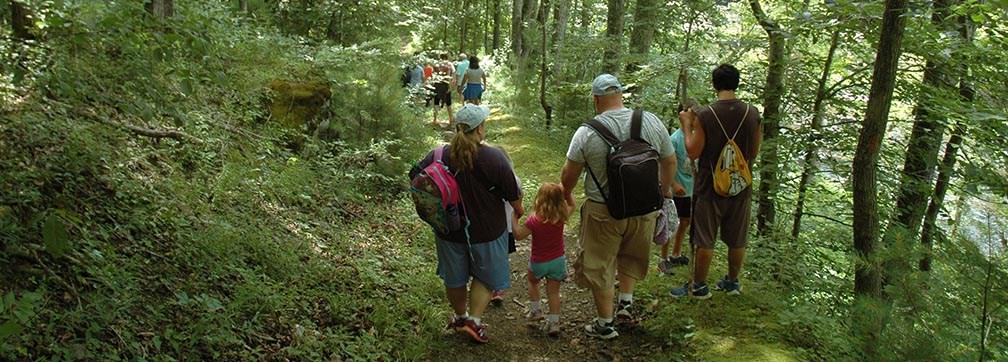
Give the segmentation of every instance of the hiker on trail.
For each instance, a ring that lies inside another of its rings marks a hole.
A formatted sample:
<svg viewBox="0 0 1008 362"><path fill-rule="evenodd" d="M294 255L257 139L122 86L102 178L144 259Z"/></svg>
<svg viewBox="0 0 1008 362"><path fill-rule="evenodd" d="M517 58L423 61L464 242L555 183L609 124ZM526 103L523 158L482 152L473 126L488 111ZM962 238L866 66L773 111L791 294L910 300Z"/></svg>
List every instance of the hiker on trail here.
<svg viewBox="0 0 1008 362"><path fill-rule="evenodd" d="M420 61L418 57L414 57L411 71L410 82L410 86L417 87L421 86L424 81L424 77L423 68L420 64Z"/></svg>
<svg viewBox="0 0 1008 362"><path fill-rule="evenodd" d="M480 69L479 60L475 55L469 57L469 67L464 76L462 84L466 84L463 90L463 99L467 102L478 105L481 103L482 94L486 89L486 74L484 69Z"/></svg>
<svg viewBox="0 0 1008 362"><path fill-rule="evenodd" d="M462 230L445 235L436 233L437 273L444 281L447 297L454 313L447 328L466 333L475 341L481 343L488 342L487 330L482 318L490 300L492 290L502 290L510 287L510 280L505 213L502 200L510 202L519 218L523 213L522 201L513 171L505 156L499 149L482 144L486 136L485 120L489 114L489 109L484 106L466 105L459 110L455 116L457 124L455 135L451 143L444 152L442 160L454 175L460 192L465 215L470 225ZM431 151L410 173L411 180L433 161L435 152ZM471 280L471 288L466 289Z"/></svg>
<svg viewBox="0 0 1008 362"><path fill-rule="evenodd" d="M545 183L539 189L533 205L533 212L522 225L516 215L513 221L515 228L515 238L520 241L532 235L532 247L527 276L530 299L527 319L531 322L546 321L543 328L549 336L558 336L560 332L560 284L567 276L563 230L564 225L573 212L573 205L568 205L564 197L563 187L556 183ZM541 297L539 289L539 282L546 278L549 314L544 316L541 306Z"/></svg>
<svg viewBox="0 0 1008 362"><path fill-rule="evenodd" d="M455 73L455 79L454 83L457 89L460 99L462 99L462 93L464 86L463 80L466 72L469 68L469 58L465 53L461 53L456 64Z"/></svg>
<svg viewBox="0 0 1008 362"><path fill-rule="evenodd" d="M698 160L694 189L693 227L691 241L696 248L693 280L688 282L681 288L671 289L670 294L676 297L690 295L698 300L712 297L706 282L717 235L721 234L721 239L728 247L728 275L716 283L716 290L723 290L729 295L739 295L741 288L738 277L743 264L748 237L752 192L750 172L747 165L752 165L760 146L762 134L761 118L757 109L737 99L735 94L740 78L739 71L731 65L723 64L712 71L712 84L717 96L717 101L695 113L690 109L683 110L679 115L686 149L690 158ZM720 172L729 160L720 159L730 141L734 140L744 157L746 172L750 178L743 187L732 188L733 196L723 196L724 189L716 186L715 174Z"/></svg>
<svg viewBox="0 0 1008 362"><path fill-rule="evenodd" d="M684 141L684 133L680 127L669 137L675 151L677 167L673 186L673 202L679 222L674 234L672 256L669 256L669 243L665 243L661 247L658 265L659 271L667 275L673 275L673 267L688 265L689 258L682 254L682 245L683 239L690 222L692 204L694 164L688 157Z"/></svg>
<svg viewBox="0 0 1008 362"><path fill-rule="evenodd" d="M454 126L454 116L452 112L452 103L450 87L450 83L454 79L453 74L452 65L448 60L448 56L445 52L439 56L440 60L434 70L433 78L432 82L434 87L435 93L434 98L433 123L436 127L441 125L438 121L438 114L442 106L446 108L449 117L448 124L449 127Z"/></svg>
<svg viewBox="0 0 1008 362"><path fill-rule="evenodd" d="M623 180L609 180L607 173L607 162L611 147L597 128L585 126L578 128L571 140L561 178L567 204L573 207L575 202L573 192L582 171L587 167L584 190L587 199L581 208L579 240L575 258L573 278L576 284L591 290L598 318L584 328L590 336L607 339L618 336L613 323L616 272L619 280L618 306L614 314L622 318L632 318L631 309L636 282L646 276L649 266L651 246L656 226L656 219L662 200L673 196L669 187L674 177L675 157L668 133L663 123L652 113L624 108L622 97L623 89L616 77L604 73L593 80L591 90L595 110L598 114L594 119L618 140L629 140L632 134L631 123L637 123L639 136L650 145L650 149L657 152L657 166L652 179L638 180L655 185L653 190L629 190L628 195L639 192L650 192L655 206L652 210L644 214L620 218L614 217L607 200L614 200L612 191L621 191L608 185Z"/></svg>

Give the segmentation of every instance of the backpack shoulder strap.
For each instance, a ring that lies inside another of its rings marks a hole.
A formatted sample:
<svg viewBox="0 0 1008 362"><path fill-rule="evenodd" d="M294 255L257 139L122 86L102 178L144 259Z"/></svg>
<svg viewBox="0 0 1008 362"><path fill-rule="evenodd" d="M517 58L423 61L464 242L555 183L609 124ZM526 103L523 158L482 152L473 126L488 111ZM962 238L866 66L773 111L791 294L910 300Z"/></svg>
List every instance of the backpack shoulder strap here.
<svg viewBox="0 0 1008 362"><path fill-rule="evenodd" d="M434 150L433 161L436 162L441 162L443 159L443 155L444 151L447 146L440 146L442 147L438 147Z"/></svg>
<svg viewBox="0 0 1008 362"><path fill-rule="evenodd" d="M746 104L746 110L744 116L743 116L737 129L731 138L733 141L744 124L747 118L749 112L750 106Z"/></svg>
<svg viewBox="0 0 1008 362"><path fill-rule="evenodd" d="M645 140L641 137L642 121L642 110L634 110L631 119L631 131L630 138L639 140L643 141Z"/></svg>
<svg viewBox="0 0 1008 362"><path fill-rule="evenodd" d="M606 126L596 119L592 118L583 124L591 128L592 129L607 142L610 146L614 146L619 143L619 141Z"/></svg>
<svg viewBox="0 0 1008 362"><path fill-rule="evenodd" d="M721 121L716 113L713 109L712 106L708 106L709 110L711 111L715 118L719 126L722 129L724 136L730 140L733 140L733 137L729 137Z"/></svg>

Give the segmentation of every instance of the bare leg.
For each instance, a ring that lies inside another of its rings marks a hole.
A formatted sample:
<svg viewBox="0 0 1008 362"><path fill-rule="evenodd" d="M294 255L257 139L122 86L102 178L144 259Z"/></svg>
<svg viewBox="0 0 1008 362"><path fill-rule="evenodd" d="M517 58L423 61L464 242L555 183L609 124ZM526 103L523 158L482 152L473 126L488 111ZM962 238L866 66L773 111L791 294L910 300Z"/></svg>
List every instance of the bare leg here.
<svg viewBox="0 0 1008 362"><path fill-rule="evenodd" d="M661 260L665 260L668 259L668 249L669 251L668 243L665 243L665 244L661 246L660 252L660 256ZM677 241L676 240L678 246L678 239Z"/></svg>
<svg viewBox="0 0 1008 362"><path fill-rule="evenodd" d="M708 277L709 267L712 259L713 249L696 248L696 253L694 281L698 282L702 281L706 281L707 275Z"/></svg>
<svg viewBox="0 0 1008 362"><path fill-rule="evenodd" d="M455 288L446 288L446 292L448 300L454 312L458 315L464 314L466 311L467 293L466 286Z"/></svg>
<svg viewBox="0 0 1008 362"><path fill-rule="evenodd" d="M539 289L539 281L534 279L530 272L528 279L528 288L530 297L530 301L540 301L541 297Z"/></svg>
<svg viewBox="0 0 1008 362"><path fill-rule="evenodd" d="M491 298L491 291L487 287L477 280L473 278L470 289L470 315L477 318L481 318L488 305Z"/></svg>
<svg viewBox="0 0 1008 362"><path fill-rule="evenodd" d="M689 218L680 218L680 222L676 230L672 255L676 257L681 256L681 251L683 239L686 232L689 226L691 219ZM667 244L663 247L663 251L667 248Z"/></svg>
<svg viewBox="0 0 1008 362"><path fill-rule="evenodd" d="M619 289L621 293L632 294L634 290L637 280L631 277L627 276L623 274L618 275L619 283Z"/></svg>
<svg viewBox="0 0 1008 362"><path fill-rule="evenodd" d="M596 307L598 317L609 319L613 317L613 301L615 290L613 289L609 289L605 290L592 290L592 294Z"/></svg>
<svg viewBox="0 0 1008 362"><path fill-rule="evenodd" d="M549 310L549 314L556 315L560 315L560 307L561 303L560 298L560 292L561 282L556 280L551 279L547 279L546 285L548 297Z"/></svg>
<svg viewBox="0 0 1008 362"><path fill-rule="evenodd" d="M741 270L743 263L745 255L745 248L730 248L728 252L728 262L729 266L728 275L729 280L737 280Z"/></svg>

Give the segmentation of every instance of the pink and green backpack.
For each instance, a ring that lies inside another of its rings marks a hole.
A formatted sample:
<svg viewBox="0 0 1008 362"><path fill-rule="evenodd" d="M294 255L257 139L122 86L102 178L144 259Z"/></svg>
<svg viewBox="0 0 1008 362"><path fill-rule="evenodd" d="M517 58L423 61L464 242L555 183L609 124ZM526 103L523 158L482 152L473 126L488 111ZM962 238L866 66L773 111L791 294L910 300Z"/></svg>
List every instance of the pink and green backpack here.
<svg viewBox="0 0 1008 362"><path fill-rule="evenodd" d="M440 235L444 235L467 228L469 222L464 213L464 208L459 188L454 175L450 172L448 167L443 161L443 155L446 145L434 150L433 161L411 180L410 194L413 200L418 216L427 223Z"/></svg>

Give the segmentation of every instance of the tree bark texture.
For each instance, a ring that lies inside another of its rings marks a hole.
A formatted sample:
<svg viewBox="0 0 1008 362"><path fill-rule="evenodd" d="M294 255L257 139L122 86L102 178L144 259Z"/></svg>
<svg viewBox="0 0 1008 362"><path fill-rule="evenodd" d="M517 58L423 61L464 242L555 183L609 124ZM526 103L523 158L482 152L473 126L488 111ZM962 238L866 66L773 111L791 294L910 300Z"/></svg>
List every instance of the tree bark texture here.
<svg viewBox="0 0 1008 362"><path fill-rule="evenodd" d="M658 0L637 0L634 12L634 26L632 30L629 48L631 56L626 68L628 72L632 72L636 70L643 61L645 61L652 45L657 25L657 18L659 6Z"/></svg>
<svg viewBox="0 0 1008 362"><path fill-rule="evenodd" d="M554 15L552 40L552 53L554 57L561 52L565 41L570 13L571 4L572 0L557 0L554 6ZM555 62L551 74L555 76L560 73L560 64Z"/></svg>
<svg viewBox="0 0 1008 362"><path fill-rule="evenodd" d="M540 4L538 0L526 0L524 5L523 14L523 24L531 24L531 22L539 17L539 6L547 6L547 0L542 0L544 4ZM535 45L531 43L531 39L528 39L528 33L523 32L523 37L525 37L521 51L522 64L524 64L524 60L527 60Z"/></svg>
<svg viewBox="0 0 1008 362"><path fill-rule="evenodd" d="M492 50L495 51L500 48L501 34L501 20L500 22L501 14L501 0L493 0L493 25L492 46Z"/></svg>
<svg viewBox="0 0 1008 362"><path fill-rule="evenodd" d="M798 193L791 232L791 237L796 240L799 235L806 197L809 185L813 179L814 172L818 165L818 142L821 136L823 125L823 104L827 96L826 85L832 70L832 65L839 42L840 29L836 29L832 35L830 47L825 60L822 73L818 83L812 111L811 130L808 135L806 145L806 150L803 160L803 169L798 188Z"/></svg>
<svg viewBox="0 0 1008 362"><path fill-rule="evenodd" d="M32 16L30 10L22 2L14 0L10 3L11 11L11 23L13 36L18 39L24 40L35 39L30 29L33 27L31 19Z"/></svg>
<svg viewBox="0 0 1008 362"><path fill-rule="evenodd" d="M853 228L854 246L858 261L855 267L855 294L860 297L870 297L880 299L882 295L881 277L876 252L880 233L877 206L877 183L876 178L881 142L886 130L896 76L897 67L901 52L901 43L905 26L906 0L886 0L880 39L874 65L874 69L867 107L852 167L853 193Z"/></svg>
<svg viewBox="0 0 1008 362"><path fill-rule="evenodd" d="M512 64L517 64L517 58L521 55L523 31L523 8L524 0L513 0L512 3L511 32L511 47L512 53L515 58L515 62Z"/></svg>
<svg viewBox="0 0 1008 362"><path fill-rule="evenodd" d="M852 167L853 195L853 233L855 256L855 283L854 290L858 305L873 306L868 308L862 308L856 313L855 324L864 329L861 339L861 346L866 360L877 359L879 347L877 343L884 326L884 319L876 306L882 299L882 282L878 255L879 229L877 202L877 182L876 178L881 142L885 134L896 78L898 63L902 51L901 43L905 26L906 0L887 0L884 12L867 107Z"/></svg>
<svg viewBox="0 0 1008 362"><path fill-rule="evenodd" d="M462 53L466 51L467 42L470 19L470 14L469 10L471 6L471 2L476 0L463 0L463 7L461 15L461 27L459 47L458 52Z"/></svg>
<svg viewBox="0 0 1008 362"><path fill-rule="evenodd" d="M145 4L145 9L157 19L163 19L168 18L173 16L173 0L148 0Z"/></svg>
<svg viewBox="0 0 1008 362"><path fill-rule="evenodd" d="M606 35L606 45L603 58L603 72L612 74L616 74L621 67L621 61L622 41L624 28L625 0L608 0L608 5Z"/></svg>
<svg viewBox="0 0 1008 362"><path fill-rule="evenodd" d="M546 120L545 125L547 129L551 126L552 116L552 107L547 103L546 96L546 84L548 75L546 70L547 58L547 28L546 23L549 10L545 3L540 7L539 24L541 30L540 79L540 91L539 98L541 107L543 108Z"/></svg>
<svg viewBox="0 0 1008 362"><path fill-rule="evenodd" d="M243 14L248 14L249 9L248 8L248 0L239 0L238 3L239 12Z"/></svg>
<svg viewBox="0 0 1008 362"><path fill-rule="evenodd" d="M779 25L764 12L758 0L750 0L749 3L756 18L768 35L769 40L768 69L766 83L764 91L763 136L763 147L760 163L760 181L758 198L757 221L757 231L759 235L766 236L774 226L776 213L775 206L775 196L778 183L779 152L776 138L779 134L780 118L780 108L784 91L783 87L786 58L785 37Z"/></svg>

